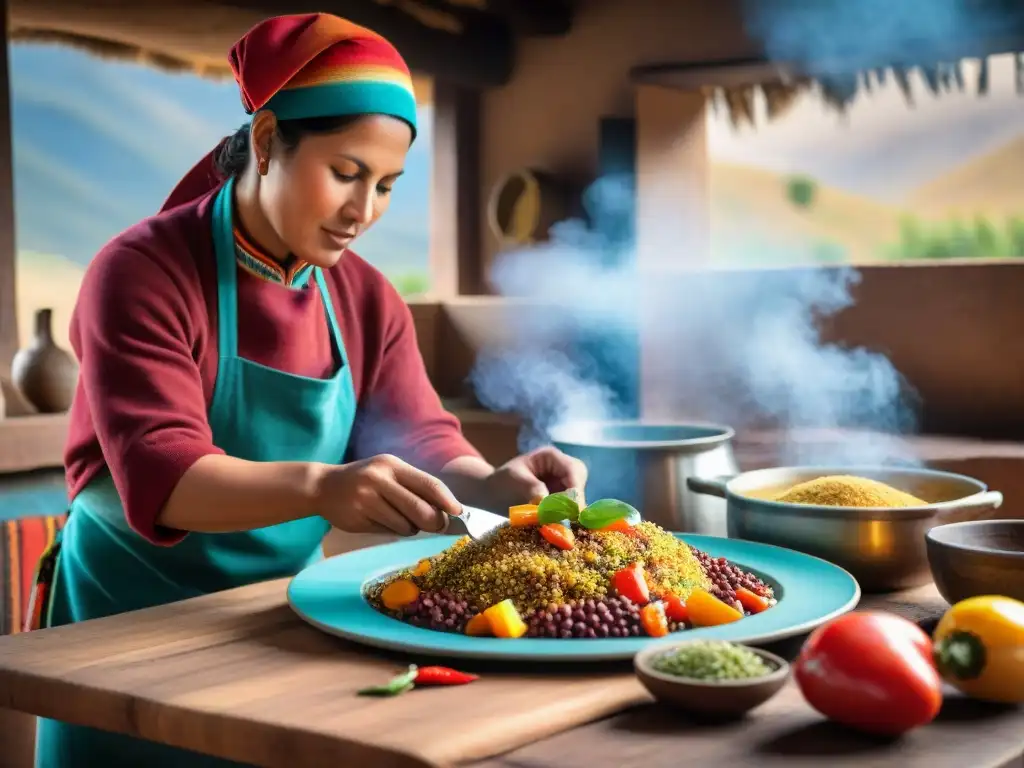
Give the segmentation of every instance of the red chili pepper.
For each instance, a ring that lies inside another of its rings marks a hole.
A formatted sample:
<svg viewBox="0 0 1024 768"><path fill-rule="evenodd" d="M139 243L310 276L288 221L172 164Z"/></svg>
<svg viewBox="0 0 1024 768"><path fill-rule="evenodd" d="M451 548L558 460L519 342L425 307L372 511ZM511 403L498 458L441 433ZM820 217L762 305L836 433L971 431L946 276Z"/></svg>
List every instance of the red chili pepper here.
<svg viewBox="0 0 1024 768"><path fill-rule="evenodd" d="M941 680L933 665L931 639L917 625L899 616L882 612L865 611L849 613L815 630L807 640L794 667L794 677L808 703L828 718L866 732L885 735L897 735L929 723L937 716L942 704Z"/></svg>
<svg viewBox="0 0 1024 768"><path fill-rule="evenodd" d="M445 667L435 666L418 668L414 681L415 685L460 685L467 684L479 679L478 675L465 673Z"/></svg>
<svg viewBox="0 0 1024 768"><path fill-rule="evenodd" d="M650 594L643 568L638 562L630 566L622 569L613 575L613 586L618 594L639 605L644 605L650 600Z"/></svg>
<svg viewBox="0 0 1024 768"><path fill-rule="evenodd" d="M685 622L689 620L689 613L685 603L678 595L668 595L664 600L664 604L666 616L670 621L679 622Z"/></svg>

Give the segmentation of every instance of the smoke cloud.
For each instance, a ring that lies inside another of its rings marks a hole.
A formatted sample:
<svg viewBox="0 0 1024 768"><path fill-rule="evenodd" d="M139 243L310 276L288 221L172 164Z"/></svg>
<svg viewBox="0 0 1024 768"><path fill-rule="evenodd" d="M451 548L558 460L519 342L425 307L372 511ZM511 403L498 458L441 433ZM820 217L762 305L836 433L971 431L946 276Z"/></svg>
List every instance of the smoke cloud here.
<svg viewBox="0 0 1024 768"><path fill-rule="evenodd" d="M738 429L769 427L791 436L817 428L852 430L842 442L826 441L813 445L792 437L783 447L783 461L796 465L918 463L899 437L916 430L916 394L884 355L867 349L847 349L822 341L821 323L851 307L859 273L850 267L686 272L671 268L673 253L657 271L639 271L633 258L633 188L627 179L603 178L585 194L586 218L562 223L544 246L502 254L492 274L499 295L529 300L534 308L517 318L516 343L484 349L470 378L481 403L496 410L518 412L529 423L522 436L523 449L546 442L549 430L561 422L635 417L639 406L639 374L657 382L658 410L671 417L726 423ZM862 0L849 3L814 0L744 0L742 7L748 31L769 58L800 64L827 75L839 62L864 66L935 64L914 59L931 54L955 57L954 46L984 38L997 39L1024 27L1024 4L1014 0ZM637 341L644 334L644 357Z"/></svg>
<svg viewBox="0 0 1024 768"><path fill-rule="evenodd" d="M760 42L768 58L810 65L855 62L876 66L887 64L914 64L923 51L947 51L959 41L983 38L999 39L1007 36L1008 25L1024 20L1024 10L1016 0L858 0L852 2L827 2L823 0L744 0L742 8L748 32Z"/></svg>
<svg viewBox="0 0 1024 768"><path fill-rule="evenodd" d="M667 268L645 273L635 266L632 237L625 234L632 191L622 179L602 179L586 192L586 219L568 221L555 228L548 244L501 254L491 276L499 294L525 301L530 308L516 312L515 343L482 349L470 379L480 402L491 409L521 414L527 424L520 441L524 450L546 442L550 428L567 421L631 418L639 412L639 369L658 382L659 409L671 417L728 424L736 429L769 427L794 437L800 429L839 428L855 430L848 439L812 445L794 438L781 447L786 464L873 464L916 463L898 437L915 429L913 392L885 356L865 349L845 349L822 341L819 322L851 306L858 273L852 268L819 268L684 272ZM645 356L641 363L639 337L644 334Z"/></svg>

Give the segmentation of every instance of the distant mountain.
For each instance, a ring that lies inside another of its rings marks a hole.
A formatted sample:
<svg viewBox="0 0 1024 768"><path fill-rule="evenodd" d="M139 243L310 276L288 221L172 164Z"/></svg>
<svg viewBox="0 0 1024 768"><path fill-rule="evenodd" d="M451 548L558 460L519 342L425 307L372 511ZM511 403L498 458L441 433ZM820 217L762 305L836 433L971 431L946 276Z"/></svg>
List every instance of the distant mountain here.
<svg viewBox="0 0 1024 768"><path fill-rule="evenodd" d="M716 261L735 266L773 266L820 262L823 254L838 247L844 249L846 259L861 263L877 261L882 247L898 240L901 208L821 183L815 185L813 200L807 208L800 208L791 201L787 192L788 176L761 168L714 162L710 172L710 195L713 244Z"/></svg>
<svg viewBox="0 0 1024 768"><path fill-rule="evenodd" d="M139 220L155 213L178 179L222 137L236 129L246 119L233 81L209 81L195 76L167 74L145 66L104 60L69 48L36 44L15 44L10 53L17 237L19 251L57 254L84 265L106 241ZM389 212L365 238L357 242L355 250L386 272L425 271L428 264L431 109L421 109L423 128L409 155L405 175L397 185Z"/></svg>
<svg viewBox="0 0 1024 768"><path fill-rule="evenodd" d="M919 187L910 197L910 203L916 210L933 215L971 217L979 215L999 218L1024 215L1024 134L992 151L979 155Z"/></svg>

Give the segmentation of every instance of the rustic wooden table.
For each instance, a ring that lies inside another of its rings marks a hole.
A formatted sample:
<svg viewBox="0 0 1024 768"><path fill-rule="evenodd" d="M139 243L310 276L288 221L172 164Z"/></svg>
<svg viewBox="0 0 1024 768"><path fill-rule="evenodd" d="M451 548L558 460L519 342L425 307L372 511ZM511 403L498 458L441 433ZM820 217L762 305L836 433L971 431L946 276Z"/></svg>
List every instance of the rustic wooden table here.
<svg viewBox="0 0 1024 768"><path fill-rule="evenodd" d="M266 766L347 765L359 758L375 766L432 766L471 764L493 768L678 765L683 759L724 766L859 766L1000 768L1024 765L1024 710L986 706L951 695L938 721L895 742L857 736L827 723L808 707L792 685L741 723L716 726L698 725L654 705L625 666L576 672L487 668L480 682L463 688L424 690L384 701L354 697L354 689L383 680L409 659L366 651L308 628L287 608L284 580L74 626L0 638L0 706L81 723ZM928 625L946 606L931 586L886 597L865 597L860 608L887 608ZM773 650L793 656L800 639Z"/></svg>

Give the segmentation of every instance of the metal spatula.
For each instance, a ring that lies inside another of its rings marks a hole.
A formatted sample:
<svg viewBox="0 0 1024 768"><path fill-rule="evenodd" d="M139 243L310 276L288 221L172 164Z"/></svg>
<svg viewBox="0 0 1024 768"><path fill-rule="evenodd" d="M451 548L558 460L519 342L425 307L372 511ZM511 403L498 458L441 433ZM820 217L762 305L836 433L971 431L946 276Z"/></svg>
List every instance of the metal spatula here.
<svg viewBox="0 0 1024 768"><path fill-rule="evenodd" d="M456 535L468 535L475 540L481 540L499 528L509 524L509 519L479 508L463 506L461 516L449 516L449 525L446 533Z"/></svg>

